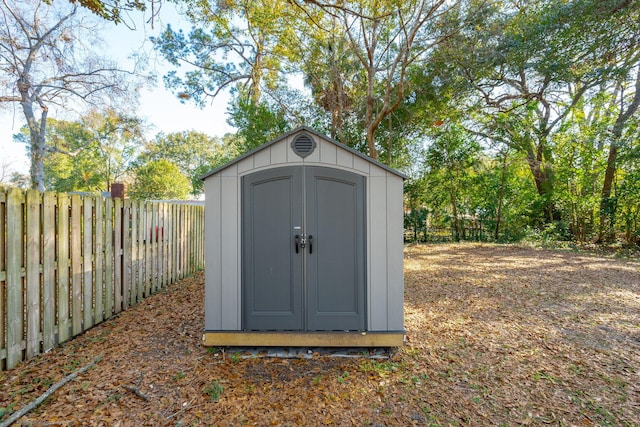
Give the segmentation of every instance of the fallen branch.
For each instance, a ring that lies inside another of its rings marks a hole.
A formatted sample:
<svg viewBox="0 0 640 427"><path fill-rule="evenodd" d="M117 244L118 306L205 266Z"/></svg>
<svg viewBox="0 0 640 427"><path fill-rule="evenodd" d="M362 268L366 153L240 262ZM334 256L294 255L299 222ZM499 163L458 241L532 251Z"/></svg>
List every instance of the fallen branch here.
<svg viewBox="0 0 640 427"><path fill-rule="evenodd" d="M144 394L136 387L125 385L124 388L129 391L136 395L138 397L146 401L149 401L149 397Z"/></svg>
<svg viewBox="0 0 640 427"><path fill-rule="evenodd" d="M16 412L6 420L0 423L0 427L9 427L24 415L36 408L56 391L70 381L74 379L79 375L87 371L99 361L101 360L102 356L99 356L88 364L68 375L58 382L50 387L47 391L35 400Z"/></svg>

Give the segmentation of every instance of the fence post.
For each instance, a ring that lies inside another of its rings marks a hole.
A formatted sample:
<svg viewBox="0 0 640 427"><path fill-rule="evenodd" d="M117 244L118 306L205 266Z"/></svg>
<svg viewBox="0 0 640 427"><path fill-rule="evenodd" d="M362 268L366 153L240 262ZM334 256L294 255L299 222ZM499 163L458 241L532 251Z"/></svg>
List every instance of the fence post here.
<svg viewBox="0 0 640 427"><path fill-rule="evenodd" d="M0 371L4 369L4 365L6 357L6 336L5 332L6 306L5 294L2 290L7 288L5 248L6 236L5 228L6 220L6 198L7 194L5 189L0 188L0 271L0 275L4 276L0 278Z"/></svg>
<svg viewBox="0 0 640 427"><path fill-rule="evenodd" d="M139 258L138 251L139 239L138 232L139 228L138 221L138 209L139 203L135 200L130 202L130 210L131 250L131 270L130 274L131 282L131 303L140 302L143 298L139 284Z"/></svg>
<svg viewBox="0 0 640 427"><path fill-rule="evenodd" d="M26 261L25 265L26 287L26 357L28 359L40 354L40 301L41 297L40 290L40 222L41 192L31 189L26 192L26 204L25 208L26 226Z"/></svg>
<svg viewBox="0 0 640 427"><path fill-rule="evenodd" d="M69 261L69 251L70 231L69 226L70 212L69 197L65 194L58 195L58 251L57 255L58 261L58 281L57 285L58 289L57 309L58 317L58 343L62 343L69 339L71 331L71 325L69 324L70 316Z"/></svg>
<svg viewBox="0 0 640 427"><path fill-rule="evenodd" d="M56 193L44 193L43 198L43 215L42 222L43 252L42 256L43 268L42 286L43 290L43 315L42 319L43 327L43 351L47 351L55 346L55 323L56 314L55 310L56 304L55 260L56 212Z"/></svg>
<svg viewBox="0 0 640 427"><path fill-rule="evenodd" d="M104 270L104 248L103 244L104 240L104 201L102 197L97 197L95 201L95 226L94 230L95 250L94 261L95 283L95 297L94 320L96 325L104 320L104 280L103 276Z"/></svg>
<svg viewBox="0 0 640 427"><path fill-rule="evenodd" d="M83 320L82 311L82 299L83 295L82 280L83 276L82 265L82 238L81 229L82 199L79 195L75 194L71 196L71 281L72 295L71 302L72 332L73 336L80 334L83 330L82 324Z"/></svg>
<svg viewBox="0 0 640 427"><path fill-rule="evenodd" d="M147 297L145 286L145 262L144 241L145 219L143 211L143 202L139 201L135 201L135 208L137 212L137 222L135 225L137 229L137 277L138 275L137 282L138 295L140 299Z"/></svg>
<svg viewBox="0 0 640 427"><path fill-rule="evenodd" d="M122 309L123 292L122 277L122 230L123 218L122 200L117 198L114 201L114 221L113 225L114 233L114 284L113 288L114 298L114 313L119 313Z"/></svg>
<svg viewBox="0 0 640 427"><path fill-rule="evenodd" d="M127 199L123 200L122 219L122 283L123 309L126 310L131 303L130 298L132 297L131 282L131 276L130 272L131 266L131 246L129 228L130 230L130 213L131 209L130 206L131 202Z"/></svg>
<svg viewBox="0 0 640 427"><path fill-rule="evenodd" d="M104 282L105 292L104 316L106 320L114 314L114 288L115 284L114 275L114 233L113 222L114 212L113 199L107 198L105 201L105 239L104 243L105 253L105 278Z"/></svg>
<svg viewBox="0 0 640 427"><path fill-rule="evenodd" d="M23 258L23 205L24 197L23 192L17 189L10 189L7 196L7 206L6 210L7 222L7 247L13 249L6 251L7 259L6 271L7 301L7 369L11 369L22 361L23 339L23 284L21 273Z"/></svg>
<svg viewBox="0 0 640 427"><path fill-rule="evenodd" d="M155 292L159 291L161 287L160 284L160 271L158 267L159 263L159 245L158 241L159 223L159 206L158 202L153 202L151 207L152 209L152 221L150 233L151 234L152 260L152 269L153 287Z"/></svg>
<svg viewBox="0 0 640 427"><path fill-rule="evenodd" d="M82 252L83 270L83 330L87 330L94 325L93 318L94 310L93 299L94 295L93 280L93 239L94 235L93 224L93 201L91 196L83 196L83 221L82 234L83 248Z"/></svg>

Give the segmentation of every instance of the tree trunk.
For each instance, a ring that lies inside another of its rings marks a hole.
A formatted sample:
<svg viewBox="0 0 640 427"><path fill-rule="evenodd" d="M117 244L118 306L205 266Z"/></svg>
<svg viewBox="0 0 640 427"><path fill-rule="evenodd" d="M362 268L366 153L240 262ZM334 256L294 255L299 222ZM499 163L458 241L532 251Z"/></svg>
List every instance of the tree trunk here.
<svg viewBox="0 0 640 427"><path fill-rule="evenodd" d="M388 146L387 151L388 149L387 158L387 164L390 165L392 164L392 151L393 147L392 126L392 117L390 114L388 117Z"/></svg>
<svg viewBox="0 0 640 427"><path fill-rule="evenodd" d="M46 123L48 108L43 104L40 105L42 110L40 121L36 119L33 108L34 101L30 95L31 88L27 78L23 77L16 83L21 96L20 102L26 119L30 138L30 158L31 162L30 169L30 179L32 188L42 192L44 191L44 167Z"/></svg>
<svg viewBox="0 0 640 427"><path fill-rule="evenodd" d="M622 136L624 127L626 123L640 107L640 62L636 73L635 86L635 91L631 103L627 106L626 110L622 107L611 132L612 136L607 161L607 165L601 194L599 227L598 236L596 242L600 242L610 237L614 226L616 209L616 203L611 197L612 188L616 170L616 162L619 143ZM621 106L624 101L624 94L622 89L620 92Z"/></svg>
<svg viewBox="0 0 640 427"><path fill-rule="evenodd" d="M375 147L375 132L376 128L374 126L374 102L372 82L370 82L370 86L368 90L366 106L366 140L368 145L369 155L372 159L377 160L378 158L377 151Z"/></svg>
<svg viewBox="0 0 640 427"><path fill-rule="evenodd" d="M506 174L506 168L508 152L507 150L504 154L503 159L501 171L501 179L497 210L496 217L496 224L494 232L494 240L498 241L500 228L501 221L501 217L504 195L505 190Z"/></svg>
<svg viewBox="0 0 640 427"><path fill-rule="evenodd" d="M552 201L553 187L553 182L551 176L543 166L543 159L540 148L535 152L530 148L527 153L527 159L530 170L532 174L538 195L542 197L545 201L544 212L546 222L551 223L553 222L553 215L555 208Z"/></svg>
<svg viewBox="0 0 640 427"><path fill-rule="evenodd" d="M599 230L597 241L601 242L610 238L611 232L615 218L615 201L611 199L611 195L616 168L616 161L618 149L617 145L617 141L612 141L610 146L601 196L600 207Z"/></svg>
<svg viewBox="0 0 640 427"><path fill-rule="evenodd" d="M458 219L457 202L456 194L455 190L452 185L450 188L450 201L452 209L453 222L454 230L454 240L459 242L460 238L460 227ZM453 180L450 181L453 182Z"/></svg>

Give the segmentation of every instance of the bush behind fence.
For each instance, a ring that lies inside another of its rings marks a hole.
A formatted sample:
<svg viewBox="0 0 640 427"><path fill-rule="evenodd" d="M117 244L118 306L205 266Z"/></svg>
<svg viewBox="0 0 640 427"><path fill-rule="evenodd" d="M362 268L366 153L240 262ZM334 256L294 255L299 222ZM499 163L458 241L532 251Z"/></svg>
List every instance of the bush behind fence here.
<svg viewBox="0 0 640 427"><path fill-rule="evenodd" d="M136 201L87 196L43 193L34 190L0 189L0 370L11 369L19 363L44 352L117 314L168 285L204 267L204 207L195 205Z"/></svg>

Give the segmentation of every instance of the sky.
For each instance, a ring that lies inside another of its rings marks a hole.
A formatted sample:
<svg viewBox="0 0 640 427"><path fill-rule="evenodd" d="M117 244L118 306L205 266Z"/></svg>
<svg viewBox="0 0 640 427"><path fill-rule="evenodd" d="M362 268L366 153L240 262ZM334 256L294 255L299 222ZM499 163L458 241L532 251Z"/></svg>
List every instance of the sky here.
<svg viewBox="0 0 640 427"><path fill-rule="evenodd" d="M116 60L120 66L126 66L129 62L128 56L133 52L142 49L155 55L150 61L150 68L154 69L157 76L156 87L142 90L136 115L145 120L150 129L147 137L152 137L160 132L168 133L186 130L193 130L205 133L211 136L220 136L235 130L226 123L227 116L226 112L229 95L225 93L221 95L201 110L192 103L181 104L175 95L165 88L162 82L162 76L169 68L168 64L152 52L152 46L148 38L156 35L169 23L174 28L183 27L186 31L190 28L175 11L170 3L164 2L158 18L154 23L154 28L149 24L143 24L145 17L139 14L130 18L137 28L133 31L123 25L107 24L103 37L109 48L105 55ZM26 123L18 103L0 108L0 165L7 165L10 170L28 173L29 165L24 144L14 142L12 137ZM56 118L55 114L50 114L50 118Z"/></svg>

